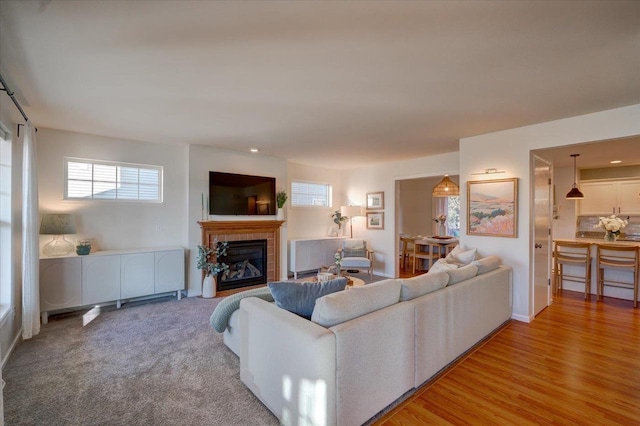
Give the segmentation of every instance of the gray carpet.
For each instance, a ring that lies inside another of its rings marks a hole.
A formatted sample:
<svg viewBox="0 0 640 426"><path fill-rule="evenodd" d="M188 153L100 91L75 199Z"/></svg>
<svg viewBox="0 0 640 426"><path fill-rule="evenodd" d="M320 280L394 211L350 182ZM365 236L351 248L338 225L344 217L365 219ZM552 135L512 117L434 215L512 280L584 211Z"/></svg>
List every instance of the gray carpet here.
<svg viewBox="0 0 640 426"><path fill-rule="evenodd" d="M239 359L222 343L222 335L215 332L208 323L209 316L220 299L187 298L180 301L165 298L159 301L125 305L120 310L108 309L84 327L82 315L75 314L52 318L37 337L18 344L3 371L5 420L7 425L277 425L278 421L239 380Z"/></svg>
<svg viewBox="0 0 640 426"><path fill-rule="evenodd" d="M214 331L208 323L209 317L220 299L187 298L177 302L174 297L127 304L119 310L108 306L92 321L83 326L83 312L53 316L37 337L18 343L3 371L5 421L7 425L278 425L278 420L239 380L239 358L223 344L222 335ZM384 411L404 399L406 395Z"/></svg>

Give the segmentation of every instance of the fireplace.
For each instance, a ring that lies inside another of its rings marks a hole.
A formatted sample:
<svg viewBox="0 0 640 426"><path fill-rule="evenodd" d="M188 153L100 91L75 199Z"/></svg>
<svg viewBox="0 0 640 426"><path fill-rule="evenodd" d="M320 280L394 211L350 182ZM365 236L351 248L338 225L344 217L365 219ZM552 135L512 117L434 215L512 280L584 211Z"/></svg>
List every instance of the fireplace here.
<svg viewBox="0 0 640 426"><path fill-rule="evenodd" d="M199 221L202 233L202 245L212 247L215 242L227 241L232 247L232 243L249 241L266 240L266 260L262 259L262 277L253 281L245 281L241 287L230 281L231 287L225 287L221 279L216 279L216 291L219 296L225 296L251 288L255 288L263 286L268 282L280 280L280 227L285 222L276 220L258 220L254 221ZM228 256L221 259L224 263L231 264Z"/></svg>
<svg viewBox="0 0 640 426"><path fill-rule="evenodd" d="M219 291L230 290L260 284L266 283L267 249L267 239L254 240L234 241L228 242L227 255L217 260L228 265L229 269L225 272L221 272L217 277L218 287Z"/></svg>

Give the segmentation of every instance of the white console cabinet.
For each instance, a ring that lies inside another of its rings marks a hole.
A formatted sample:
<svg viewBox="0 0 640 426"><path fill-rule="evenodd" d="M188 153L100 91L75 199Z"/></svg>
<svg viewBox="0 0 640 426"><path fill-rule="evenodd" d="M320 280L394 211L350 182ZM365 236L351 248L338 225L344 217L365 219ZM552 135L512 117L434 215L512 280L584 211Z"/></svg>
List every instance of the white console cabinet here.
<svg viewBox="0 0 640 426"><path fill-rule="evenodd" d="M299 272L316 270L321 266L329 266L335 263L334 255L341 246L341 244L345 237L318 237L314 238L292 239L288 240L289 269L294 275L295 280Z"/></svg>
<svg viewBox="0 0 640 426"><path fill-rule="evenodd" d="M43 325L47 323L48 313L56 310L78 308L84 306L115 301L119 309L122 300L170 292L177 292L177 297L180 301L185 285L185 257L183 248L169 247L171 248L103 251L84 256L73 255L66 257L40 258L40 308Z"/></svg>

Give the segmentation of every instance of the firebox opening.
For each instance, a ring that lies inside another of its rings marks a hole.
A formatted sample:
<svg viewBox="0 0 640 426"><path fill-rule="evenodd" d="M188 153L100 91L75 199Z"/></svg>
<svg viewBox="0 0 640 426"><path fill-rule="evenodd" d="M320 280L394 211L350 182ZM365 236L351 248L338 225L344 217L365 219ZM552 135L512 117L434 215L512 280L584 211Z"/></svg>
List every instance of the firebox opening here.
<svg viewBox="0 0 640 426"><path fill-rule="evenodd" d="M227 255L219 260L229 265L229 270L219 274L217 280L219 291L228 290L261 284L265 284L267 279L266 269L267 265L267 239L260 240L228 241Z"/></svg>

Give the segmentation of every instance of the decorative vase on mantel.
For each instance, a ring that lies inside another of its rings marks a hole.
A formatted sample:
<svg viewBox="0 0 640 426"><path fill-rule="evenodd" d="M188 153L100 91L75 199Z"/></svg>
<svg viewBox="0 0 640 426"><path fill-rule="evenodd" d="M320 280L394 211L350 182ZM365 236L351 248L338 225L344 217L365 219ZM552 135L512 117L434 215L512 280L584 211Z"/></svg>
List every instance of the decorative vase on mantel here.
<svg viewBox="0 0 640 426"><path fill-rule="evenodd" d="M202 298L214 298L216 295L216 279L211 275L206 275L203 281L202 288Z"/></svg>
<svg viewBox="0 0 640 426"><path fill-rule="evenodd" d="M280 221L284 220L284 209L282 208L277 208L277 212L276 219Z"/></svg>
<svg viewBox="0 0 640 426"><path fill-rule="evenodd" d="M616 242L617 238L618 238L618 234L611 231L606 231L604 237L604 241L607 242L612 242L610 243Z"/></svg>

